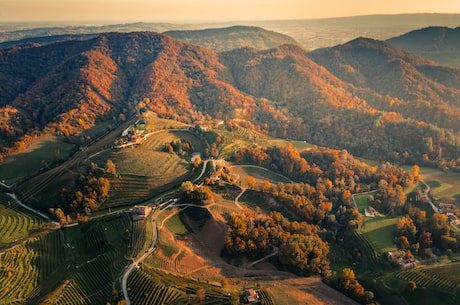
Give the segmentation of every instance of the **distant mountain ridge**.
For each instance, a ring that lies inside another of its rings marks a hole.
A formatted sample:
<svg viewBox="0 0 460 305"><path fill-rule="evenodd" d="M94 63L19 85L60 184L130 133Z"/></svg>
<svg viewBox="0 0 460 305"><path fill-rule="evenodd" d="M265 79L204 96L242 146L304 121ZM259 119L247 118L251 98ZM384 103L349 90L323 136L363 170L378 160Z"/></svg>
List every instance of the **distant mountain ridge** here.
<svg viewBox="0 0 460 305"><path fill-rule="evenodd" d="M440 26L459 27L460 14L397 14L395 15L372 15L317 19L293 20L245 21L219 23L185 24L135 22L137 23L101 24L96 23L83 25L72 23L0 23L0 42L21 40L26 38L73 34L96 34L110 32L131 32L146 31L161 32L179 30L196 30L214 28L220 28L238 25L255 26L285 34L293 38L307 50L312 50L323 47L328 47L341 44L360 36L368 37L380 40L384 40L395 37L413 30L435 25Z"/></svg>
<svg viewBox="0 0 460 305"><path fill-rule="evenodd" d="M102 121L120 121L142 108L148 108L161 116L193 124L224 120L229 128L240 126L280 137L305 140L318 145L348 150L357 155L400 162L440 162L455 167L460 150L460 104L460 69L441 66L432 61L402 50L386 42L360 38L346 44L309 53L301 47L289 44L266 50L259 50L247 47L219 53L203 47L182 42L163 34L148 32L104 34L89 40L60 42L44 46L14 47L0 50L0 145L21 147L27 135L47 130L66 136L77 135Z"/></svg>
<svg viewBox="0 0 460 305"><path fill-rule="evenodd" d="M409 51L434 60L442 64L460 67L460 27L455 28L441 27L429 27L417 30L386 40L390 43L396 46Z"/></svg>
<svg viewBox="0 0 460 305"><path fill-rule="evenodd" d="M252 47L258 49L267 49L276 47L285 44L298 44L293 38L273 31L269 31L259 27L249 26L231 26L233 27L221 28L216 28L201 30L177 31L168 31L163 33L177 39L190 43L203 46L216 51L226 51L243 47Z"/></svg>
<svg viewBox="0 0 460 305"><path fill-rule="evenodd" d="M1 42L0 44L0 48L7 48L15 46L39 45L44 45L52 43L73 40L87 40L98 36L101 34L64 34L62 35L42 36L36 37L26 38L18 40Z"/></svg>

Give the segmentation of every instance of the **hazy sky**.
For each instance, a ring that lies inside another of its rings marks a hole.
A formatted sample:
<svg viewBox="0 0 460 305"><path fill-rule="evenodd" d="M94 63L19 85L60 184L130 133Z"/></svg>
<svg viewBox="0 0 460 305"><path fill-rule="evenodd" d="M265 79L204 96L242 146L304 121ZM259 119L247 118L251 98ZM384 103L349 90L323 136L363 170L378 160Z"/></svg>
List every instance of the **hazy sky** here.
<svg viewBox="0 0 460 305"><path fill-rule="evenodd" d="M188 22L217 21L262 20L285 19L303 19L360 15L377 14L422 13L460 13L460 0L386 0L380 1L368 0L211 0L0 0L0 21L152 21Z"/></svg>

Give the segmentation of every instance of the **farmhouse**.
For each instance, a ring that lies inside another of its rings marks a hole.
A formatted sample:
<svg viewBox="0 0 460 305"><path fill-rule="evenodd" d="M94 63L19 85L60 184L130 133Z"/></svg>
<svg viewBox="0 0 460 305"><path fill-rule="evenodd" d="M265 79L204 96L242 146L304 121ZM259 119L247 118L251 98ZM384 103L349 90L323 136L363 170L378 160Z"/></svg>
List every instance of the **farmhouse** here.
<svg viewBox="0 0 460 305"><path fill-rule="evenodd" d="M365 210L365 216L370 217L380 216L379 215L379 214L377 210L371 206L368 206Z"/></svg>
<svg viewBox="0 0 460 305"><path fill-rule="evenodd" d="M215 174L212 174L210 177L211 182L216 183L220 181L220 177Z"/></svg>
<svg viewBox="0 0 460 305"><path fill-rule="evenodd" d="M246 289L243 296L243 302L246 303L253 303L258 301L259 297L255 290L251 288L252 289Z"/></svg>
<svg viewBox="0 0 460 305"><path fill-rule="evenodd" d="M144 219L151 213L152 209L151 207L147 206L135 206L129 210L133 221L142 220Z"/></svg>
<svg viewBox="0 0 460 305"><path fill-rule="evenodd" d="M403 269L407 269L414 268L416 265L416 260L413 258L401 258L399 264L402 270Z"/></svg>

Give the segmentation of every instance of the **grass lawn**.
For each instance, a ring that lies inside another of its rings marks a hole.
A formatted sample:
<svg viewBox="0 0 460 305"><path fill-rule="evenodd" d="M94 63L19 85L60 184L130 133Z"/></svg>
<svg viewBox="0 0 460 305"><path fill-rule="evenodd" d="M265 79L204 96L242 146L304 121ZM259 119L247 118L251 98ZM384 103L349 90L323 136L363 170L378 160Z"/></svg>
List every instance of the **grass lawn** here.
<svg viewBox="0 0 460 305"><path fill-rule="evenodd" d="M175 215L168 219L165 223L166 227L172 232L177 235L185 235L189 233L189 231L180 218L179 214L175 214Z"/></svg>
<svg viewBox="0 0 460 305"><path fill-rule="evenodd" d="M244 167L243 169L247 174L263 180L267 180L273 183L280 183L278 182L285 183L290 183L291 181L287 179L287 178L277 173L267 169L264 169L256 167Z"/></svg>
<svg viewBox="0 0 460 305"><path fill-rule="evenodd" d="M249 175L255 177L258 183L262 183L263 180L266 180L272 183L280 183L278 182L287 183L292 182L287 178L277 173L270 170L249 165L239 166L241 165L233 165L232 168L232 173L240 176L240 180L242 185L246 186L245 177Z"/></svg>
<svg viewBox="0 0 460 305"><path fill-rule="evenodd" d="M72 144L66 143L63 138L56 137L51 135L47 135L32 141L31 145L25 150L19 153L14 154L6 158L4 162L0 166L0 180L5 180L8 182L13 182L18 179L29 176L38 171L45 166L50 165L58 159L61 160L67 158L75 147Z"/></svg>
<svg viewBox="0 0 460 305"><path fill-rule="evenodd" d="M296 148L300 150L301 150L314 147L315 145L312 144L305 141L286 140L284 139L268 139L264 145L271 146L283 147L289 144L289 143L293 145Z"/></svg>
<svg viewBox="0 0 460 305"><path fill-rule="evenodd" d="M361 232L364 236L379 253L387 251L395 247L393 238L393 234L396 224L398 221L397 217L392 218L388 218L384 216L378 216L376 217L364 217L363 224L361 228Z"/></svg>
<svg viewBox="0 0 460 305"><path fill-rule="evenodd" d="M360 213L364 214L364 209L368 207L370 202L369 197L375 194L375 192L372 192L368 193L358 194L354 196L355 201L358 209Z"/></svg>
<svg viewBox="0 0 460 305"><path fill-rule="evenodd" d="M434 199L437 200L444 198L455 198L460 207L460 173L453 172L451 171L445 172L435 168L421 167L420 171L423 181L428 184L431 188L431 192ZM411 168L409 167L404 167L405 171Z"/></svg>

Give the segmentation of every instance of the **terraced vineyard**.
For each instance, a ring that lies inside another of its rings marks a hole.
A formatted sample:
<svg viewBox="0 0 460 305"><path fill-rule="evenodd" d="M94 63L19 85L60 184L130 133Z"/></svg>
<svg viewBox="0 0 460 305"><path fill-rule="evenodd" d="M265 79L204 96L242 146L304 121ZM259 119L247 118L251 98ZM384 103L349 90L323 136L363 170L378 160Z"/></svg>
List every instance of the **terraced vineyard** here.
<svg viewBox="0 0 460 305"><path fill-rule="evenodd" d="M135 270L128 280L128 287L130 287L130 299L133 304L217 304L234 304L238 302L222 288L202 282L195 281L190 279L176 276L153 269L146 270Z"/></svg>
<svg viewBox="0 0 460 305"><path fill-rule="evenodd" d="M456 264L452 265L448 265L437 267L409 270L402 271L397 274L397 277L407 281L414 281L417 285L417 287L435 288L439 288L454 295L460 293L460 264Z"/></svg>
<svg viewBox="0 0 460 305"><path fill-rule="evenodd" d="M142 251L146 242L146 221L144 220L140 220L138 221L132 222L131 237L128 248L128 252L130 257L135 257L138 253Z"/></svg>
<svg viewBox="0 0 460 305"><path fill-rule="evenodd" d="M276 303L269 292L264 289L257 289L256 291L258 294L260 298L260 302L263 304L268 305L276 305Z"/></svg>
<svg viewBox="0 0 460 305"><path fill-rule="evenodd" d="M145 222L132 223L129 213L120 213L122 214L108 216L85 225L64 229L69 255L70 268L67 270L68 278L60 293L56 293L56 298L51 302L58 304L105 304L111 301L114 284L121 274L123 269L128 263L127 258L131 255L135 256L142 248L145 241Z"/></svg>
<svg viewBox="0 0 460 305"><path fill-rule="evenodd" d="M77 283L76 281L72 280L71 279L64 287L62 291L54 302L54 304L59 305L65 305L69 304L78 305L89 305L90 300L85 294L81 288Z"/></svg>
<svg viewBox="0 0 460 305"><path fill-rule="evenodd" d="M164 130L151 135L139 146L107 151L93 158L92 161L103 163L108 159L112 160L116 163L121 177L111 180L111 188L107 202L103 206L107 208L110 207L131 205L145 201L181 183L182 181L190 179L191 174L190 169L190 161L175 154L163 152L164 144L184 139L192 143L193 150L203 153L206 146L202 139L197 135L191 132L185 131L172 131Z"/></svg>
<svg viewBox="0 0 460 305"><path fill-rule="evenodd" d="M167 190L176 185L174 177L161 175L155 176L141 176L125 174L122 177L111 180L111 188L108 199L104 205L106 208L111 207L133 205L137 203L143 202Z"/></svg>
<svg viewBox="0 0 460 305"><path fill-rule="evenodd" d="M10 304L14 301L23 302L27 299L39 293L41 289L45 288L45 284L56 269L63 265L65 258L65 253L62 238L58 231L52 231L47 234L45 233L37 237L30 238L18 244L11 247L0 253L0 304Z"/></svg>
<svg viewBox="0 0 460 305"><path fill-rule="evenodd" d="M170 287L168 287L146 272L141 270L135 270L128 280L128 286L130 290L130 299L133 304L147 305L148 304L181 304L188 303L188 298L185 293L177 289Z"/></svg>
<svg viewBox="0 0 460 305"><path fill-rule="evenodd" d="M369 263L369 268L379 268L382 264L382 258L377 252L375 249L369 242L362 234L355 231L354 235L360 243L362 247L362 250L366 256L369 260L368 265Z"/></svg>
<svg viewBox="0 0 460 305"><path fill-rule="evenodd" d="M431 304L453 305L457 305L458 303L460 292L460 264L456 263L437 267L421 268L410 270L400 271L396 276L401 279L408 282L413 280L416 284L418 293L405 293L405 298L412 304L422 303Z"/></svg>
<svg viewBox="0 0 460 305"><path fill-rule="evenodd" d="M26 237L33 232L41 227L45 222L43 219L22 209L15 201L6 195L0 193L0 246L19 240Z"/></svg>

